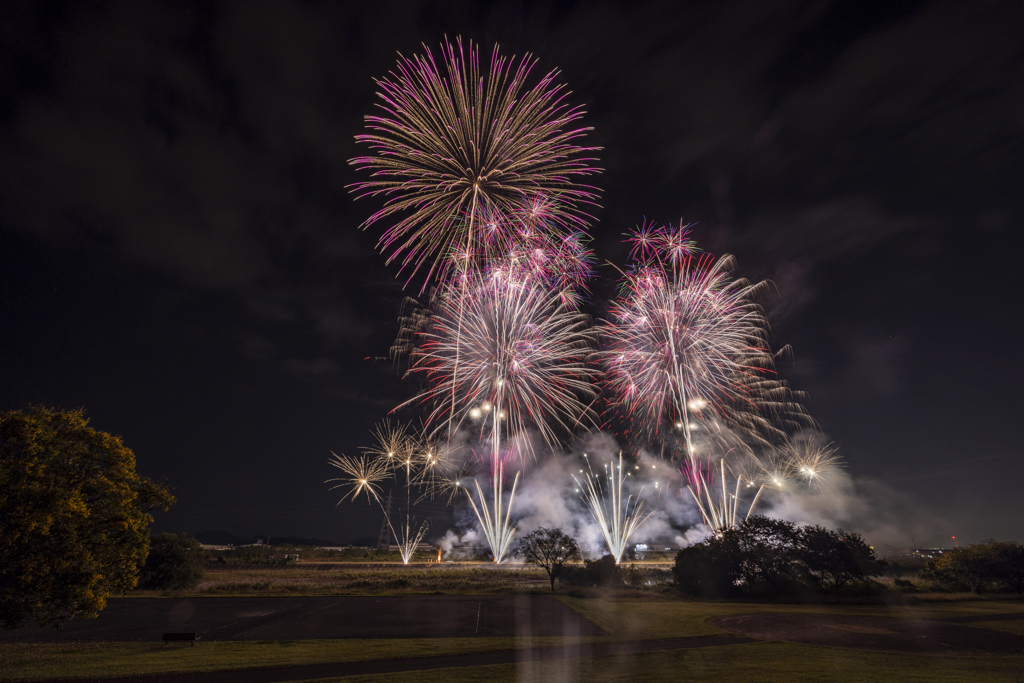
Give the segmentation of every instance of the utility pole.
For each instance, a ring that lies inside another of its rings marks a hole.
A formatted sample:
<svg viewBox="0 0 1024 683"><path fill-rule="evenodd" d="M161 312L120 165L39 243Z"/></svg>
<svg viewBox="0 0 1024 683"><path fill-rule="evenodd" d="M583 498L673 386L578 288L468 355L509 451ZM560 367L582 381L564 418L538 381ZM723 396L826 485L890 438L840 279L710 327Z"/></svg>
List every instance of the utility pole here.
<svg viewBox="0 0 1024 683"><path fill-rule="evenodd" d="M390 545L389 522L391 509L392 493L389 491L386 507L386 513L378 536L377 547L387 547Z"/></svg>

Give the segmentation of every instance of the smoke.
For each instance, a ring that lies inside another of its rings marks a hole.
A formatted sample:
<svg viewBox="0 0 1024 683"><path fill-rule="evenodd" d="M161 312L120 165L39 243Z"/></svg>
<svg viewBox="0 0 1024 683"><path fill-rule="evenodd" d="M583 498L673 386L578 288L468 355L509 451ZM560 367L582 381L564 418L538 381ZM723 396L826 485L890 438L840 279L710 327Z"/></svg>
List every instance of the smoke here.
<svg viewBox="0 0 1024 683"><path fill-rule="evenodd" d="M917 539L932 539L937 527L948 526L937 515L907 495L870 478L853 477L844 472L837 472L828 484L817 491L800 490L773 491L763 497L759 512L768 516L788 520L802 526L812 524L834 529L839 528L861 534L869 544L891 548L912 547Z"/></svg>
<svg viewBox="0 0 1024 683"><path fill-rule="evenodd" d="M622 449L610 433L593 432L583 437L567 452L555 453L535 435L515 445L522 456L521 465L512 466L504 488L507 502L515 470L521 472L512 507L512 518L518 538L541 527L556 528L576 539L586 558L598 558L610 552L592 511L583 498L588 475L597 477L606 497L601 503L609 513L608 476L616 474ZM752 512L750 506L756 489L743 489L737 509L738 524L749 512L784 519L800 525L813 524L860 533L872 545L901 547L912 545L914 536L925 538L937 522L910 499L870 479L855 479L840 469L834 469L825 484L810 488L806 482L790 481L776 488L765 487ZM641 448L635 459L623 454L622 503L636 504L640 514L649 515L629 539L629 546L642 542L660 546L684 547L703 541L709 534L693 496L675 465ZM449 469L476 470L464 480L468 487L456 497L455 526L437 541L445 558L459 559L471 553L463 548L487 546L478 521L464 498L466 490L478 497L472 478L477 478L486 497L491 489L485 480L490 471L479 456L488 446L470 448L471 439L459 434L460 447L449 464ZM724 495L732 496L735 484L731 480ZM810 439L798 435L792 441L801 442ZM741 459L737 467L750 465Z"/></svg>

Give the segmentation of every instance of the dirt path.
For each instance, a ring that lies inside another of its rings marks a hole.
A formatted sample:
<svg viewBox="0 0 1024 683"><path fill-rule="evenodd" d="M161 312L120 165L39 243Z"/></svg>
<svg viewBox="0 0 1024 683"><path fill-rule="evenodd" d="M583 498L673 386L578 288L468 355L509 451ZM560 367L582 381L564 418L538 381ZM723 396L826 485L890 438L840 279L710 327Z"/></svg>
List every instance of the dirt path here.
<svg viewBox="0 0 1024 683"><path fill-rule="evenodd" d="M157 683L276 683L333 677L481 666L500 664L536 662L610 655L709 647L754 642L751 638L724 635L674 639L598 643L560 647L523 649L500 652L331 664L322 664L207 672L109 678L88 678L62 679L58 681L36 681L35 683Z"/></svg>

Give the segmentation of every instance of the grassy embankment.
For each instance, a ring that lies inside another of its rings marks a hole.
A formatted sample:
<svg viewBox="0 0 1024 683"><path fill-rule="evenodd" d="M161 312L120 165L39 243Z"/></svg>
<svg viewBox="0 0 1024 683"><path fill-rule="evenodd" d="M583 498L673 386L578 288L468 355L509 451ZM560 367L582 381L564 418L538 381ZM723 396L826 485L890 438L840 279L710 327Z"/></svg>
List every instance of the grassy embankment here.
<svg viewBox="0 0 1024 683"><path fill-rule="evenodd" d="M522 647L538 647L590 640L647 639L706 635L722 632L708 621L723 615L762 612L807 612L919 618L937 618L1024 614L1024 601L951 601L894 607L879 605L819 606L689 602L658 597L580 598L562 595L558 599L611 634L607 637L583 639L542 638L526 639L500 638L343 640L263 642L212 642L193 647L162 647L157 643L0 644L0 678L9 679L113 676L387 659L446 654L502 651ZM779 643L754 643L693 650L538 663L520 667L501 665L341 679L347 681L405 681L550 680L570 678L598 681L635 680L676 680L684 674L709 680L923 680L1020 680L1024 675L1024 655L1001 657L933 656L885 653ZM1024 621L981 621L970 625L1019 631Z"/></svg>

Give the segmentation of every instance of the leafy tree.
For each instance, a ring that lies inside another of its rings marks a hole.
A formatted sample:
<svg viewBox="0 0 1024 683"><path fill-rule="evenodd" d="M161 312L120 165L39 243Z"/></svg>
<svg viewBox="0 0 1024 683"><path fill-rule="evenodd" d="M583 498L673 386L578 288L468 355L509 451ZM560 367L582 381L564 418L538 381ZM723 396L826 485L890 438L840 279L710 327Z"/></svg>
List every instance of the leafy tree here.
<svg viewBox="0 0 1024 683"><path fill-rule="evenodd" d="M580 561L581 556L577 541L558 529L553 529L541 527L518 540L512 551L512 555L523 558L526 562L544 569L548 574L552 592L556 580L563 571L567 563Z"/></svg>
<svg viewBox="0 0 1024 683"><path fill-rule="evenodd" d="M162 533L151 536L149 552L139 578L139 587L144 589L175 590L194 588L201 580L206 560L206 552L196 539L186 534Z"/></svg>
<svg viewBox="0 0 1024 683"><path fill-rule="evenodd" d="M998 579L999 571L999 555L992 542L954 549L931 561L920 573L920 578L932 581L942 587L951 590L968 591L976 593L980 592L992 581Z"/></svg>
<svg viewBox="0 0 1024 683"><path fill-rule="evenodd" d="M738 529L731 529L697 544L681 549L677 555L674 569L677 585L684 592L705 597L730 597L743 593L765 595L778 595L797 592L812 582L823 588L838 589L854 580L861 580L880 573L885 565L876 559L873 551L859 535L815 526L798 528L793 523L761 516L751 516Z"/></svg>
<svg viewBox="0 0 1024 683"><path fill-rule="evenodd" d="M90 428L81 410L64 411L35 407L28 410L0 413L0 623L10 630L31 622L57 625L76 615L95 616L105 605L106 597L133 589L148 549L149 510L169 507L175 500L167 490L136 474L134 454L116 437Z"/></svg>
<svg viewBox="0 0 1024 683"><path fill-rule="evenodd" d="M686 593L703 597L716 598L730 597L739 591L738 584L741 574L741 557L738 541L738 535L735 530L727 532L720 537L714 538L683 548L677 553L673 570L678 587Z"/></svg>
<svg viewBox="0 0 1024 683"><path fill-rule="evenodd" d="M998 559L997 574L999 579L1004 583L1007 590L1018 593L1024 593L1024 545L1010 542L993 543Z"/></svg>
<svg viewBox="0 0 1024 683"><path fill-rule="evenodd" d="M799 555L807 572L823 588L838 590L850 582L881 574L886 566L877 559L872 548L866 544L860 534L850 533L840 530L834 531L818 526L807 526L799 530L800 551Z"/></svg>
<svg viewBox="0 0 1024 683"><path fill-rule="evenodd" d="M979 592L989 589L1004 589L1020 593L1024 591L1024 546L1015 543L990 541L983 544L972 545L946 552L941 557L931 560L919 574L920 578L931 581L944 589Z"/></svg>
<svg viewBox="0 0 1024 683"><path fill-rule="evenodd" d="M800 532L792 522L756 515L747 518L738 530L726 532L723 542L728 542L728 537L734 534L740 557L740 578L748 591L757 593L776 594L789 591L799 580L800 566L799 562Z"/></svg>

